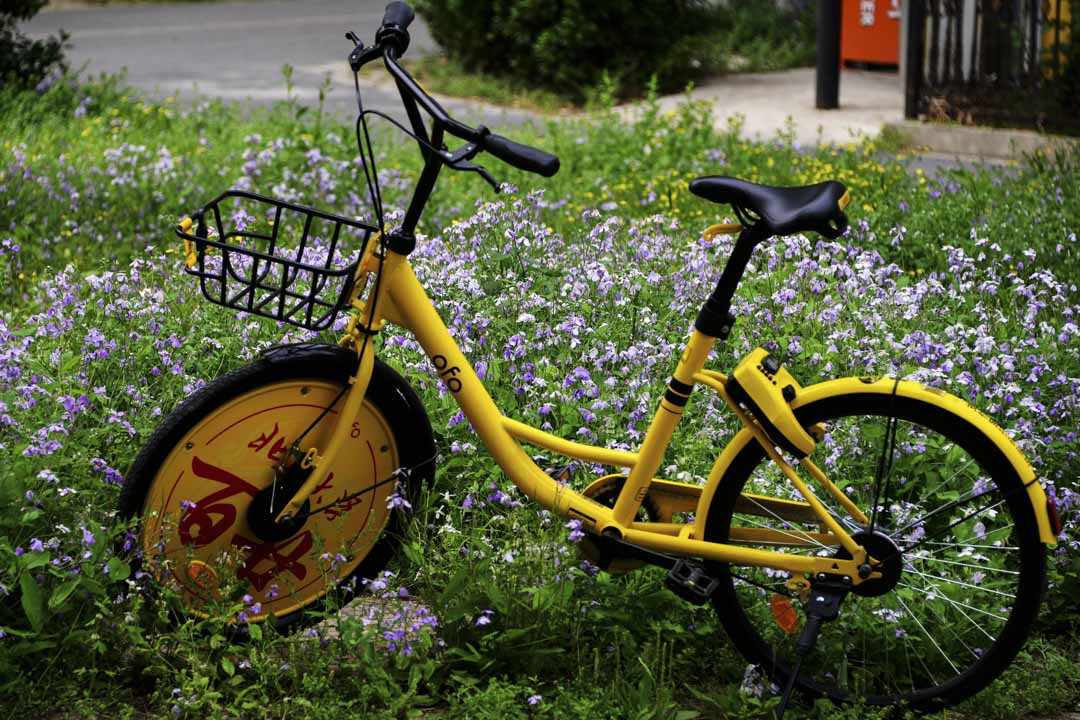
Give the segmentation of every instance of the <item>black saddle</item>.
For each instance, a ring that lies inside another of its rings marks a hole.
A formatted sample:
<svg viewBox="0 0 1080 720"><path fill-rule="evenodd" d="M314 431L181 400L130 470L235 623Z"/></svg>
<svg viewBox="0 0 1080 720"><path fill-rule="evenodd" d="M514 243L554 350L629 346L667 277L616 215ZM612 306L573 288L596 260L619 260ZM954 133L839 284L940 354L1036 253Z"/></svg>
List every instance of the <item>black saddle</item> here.
<svg viewBox="0 0 1080 720"><path fill-rule="evenodd" d="M792 234L805 231L815 231L829 238L839 237L847 227L847 220L842 209L846 202L847 189L840 182L832 181L797 187L773 187L724 176L708 176L695 179L688 185L692 193L714 202L731 204L744 227L757 226L768 236Z"/></svg>

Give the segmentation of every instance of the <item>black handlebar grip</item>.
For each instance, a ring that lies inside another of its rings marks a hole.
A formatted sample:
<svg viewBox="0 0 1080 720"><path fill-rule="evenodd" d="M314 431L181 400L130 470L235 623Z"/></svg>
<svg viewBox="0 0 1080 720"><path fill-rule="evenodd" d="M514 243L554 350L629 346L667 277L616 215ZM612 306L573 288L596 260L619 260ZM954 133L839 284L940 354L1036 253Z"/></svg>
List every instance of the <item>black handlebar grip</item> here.
<svg viewBox="0 0 1080 720"><path fill-rule="evenodd" d="M403 30L406 29L415 17L413 9L405 2L396 1L389 3L386 7L382 22L382 26L395 25Z"/></svg>
<svg viewBox="0 0 1080 720"><path fill-rule="evenodd" d="M483 148L488 152L514 167L546 177L551 177L559 170L560 164L559 159L555 156L535 148L518 143L496 134L488 134L483 139Z"/></svg>

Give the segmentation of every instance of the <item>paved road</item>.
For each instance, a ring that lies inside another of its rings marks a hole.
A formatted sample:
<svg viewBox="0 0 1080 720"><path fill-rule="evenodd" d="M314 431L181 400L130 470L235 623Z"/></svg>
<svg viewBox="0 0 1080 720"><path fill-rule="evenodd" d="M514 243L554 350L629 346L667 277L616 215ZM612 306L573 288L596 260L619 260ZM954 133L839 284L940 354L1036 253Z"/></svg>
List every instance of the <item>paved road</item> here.
<svg viewBox="0 0 1080 720"><path fill-rule="evenodd" d="M72 34L71 61L91 73L127 71L128 83L156 96L201 94L231 100L269 103L287 97L282 67L286 62L294 68L295 93L301 101L312 105L328 72L333 80L327 108L346 117L354 117L353 80L345 59L352 45L343 37L349 28L369 43L380 23L386 0L252 0L237 2L84 6L77 0L63 0L59 8L43 12L22 27L32 35L43 36L64 29ZM700 84L693 96L716 101L715 120L723 128L726 116L737 111L747 118L744 134L768 139L785 126L787 115L795 116L798 139L810 146L819 140L848 141L853 130L875 135L883 122L901 118L901 98L898 76L845 70L841 83L841 110L822 112L813 108L813 70L800 69L787 72L719 77ZM446 110L463 121L501 129L538 119L527 112L504 109L470 100L443 99ZM384 69L372 65L361 80L365 106L384 110L404 121L399 98ZM411 27L412 45L407 56L432 52L436 47L423 20L418 17ZM953 158L928 156L916 163L928 171L959 164ZM673 106L685 97L679 94L661 99L665 107Z"/></svg>
<svg viewBox="0 0 1080 720"><path fill-rule="evenodd" d="M21 27L31 35L42 36L65 28L72 36L71 63L92 73L126 71L130 84L158 96L202 94L233 100L269 103L287 96L281 67L288 62L294 69L295 94L304 102L314 103L327 72L334 82L327 102L329 109L351 115L355 109L352 75L345 59L352 46L343 34L350 29L370 44L381 20L387 0L264 0L247 2L120 5L84 7L72 2L42 13ZM444 104L450 113L472 123L482 122L494 128L527 121L527 113L484 106L473 102L449 100ZM381 67L363 72L365 106L393 111L400 118L400 99ZM413 40L407 56L431 51L436 47L423 21L418 18L409 29Z"/></svg>

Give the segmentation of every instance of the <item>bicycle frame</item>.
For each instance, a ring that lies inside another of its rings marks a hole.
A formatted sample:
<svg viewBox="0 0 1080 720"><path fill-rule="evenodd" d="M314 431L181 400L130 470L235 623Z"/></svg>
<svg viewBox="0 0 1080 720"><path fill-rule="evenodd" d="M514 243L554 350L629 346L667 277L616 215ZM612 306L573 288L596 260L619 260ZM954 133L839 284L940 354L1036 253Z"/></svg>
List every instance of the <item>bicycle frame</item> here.
<svg viewBox="0 0 1080 720"><path fill-rule="evenodd" d="M352 304L360 313L353 316L343 343L364 342L388 321L413 333L438 374L497 463L524 494L560 516L580 520L584 530L595 533L611 533L635 545L666 554L774 568L795 573L823 573L847 575L858 585L858 565L867 562L866 552L829 513L797 474L781 457L758 425L748 417L724 390L725 375L703 368L716 339L694 329L682 354L671 384L686 388L699 383L717 391L801 493L805 502L769 499L777 508L804 517L811 512L827 532L806 536L806 544L823 541L847 549L852 559L809 557L703 541L694 537L696 524L636 522L632 520L652 484L693 499L701 495L702 487L653 479L681 416L688 397L668 389L637 452L595 447L560 438L503 415L447 329L404 255L388 249L383 259L371 253L359 267L357 288L376 285L366 281L379 265L378 297L372 288L364 302L358 296ZM561 483L541 469L522 448L523 442L572 458L631 470L613 509L605 506ZM336 424L324 456L312 447L302 462L313 471L280 515L295 513L325 473L347 438L348 423ZM374 353L364 352L339 417L351 417L362 402L374 363ZM799 545L789 533L761 529L753 540L768 540L779 545ZM848 499L806 458L802 462L833 495L845 503ZM857 518L862 515L856 507L850 507Z"/></svg>

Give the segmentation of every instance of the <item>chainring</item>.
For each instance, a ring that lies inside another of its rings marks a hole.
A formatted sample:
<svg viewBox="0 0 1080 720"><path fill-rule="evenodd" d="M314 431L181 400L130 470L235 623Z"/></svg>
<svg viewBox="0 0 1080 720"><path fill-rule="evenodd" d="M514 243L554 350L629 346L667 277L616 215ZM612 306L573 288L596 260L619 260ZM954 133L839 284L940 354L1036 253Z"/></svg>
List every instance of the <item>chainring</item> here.
<svg viewBox="0 0 1080 720"><path fill-rule="evenodd" d="M606 507L613 508L626 479L625 475L608 475L595 480L581 494ZM614 574L622 574L638 569L647 563L643 561L629 558L613 558L605 571ZM647 494L635 517L635 521L659 522L661 517L660 509ZM602 567L600 550L591 536L587 535L578 545L584 559L593 564Z"/></svg>

